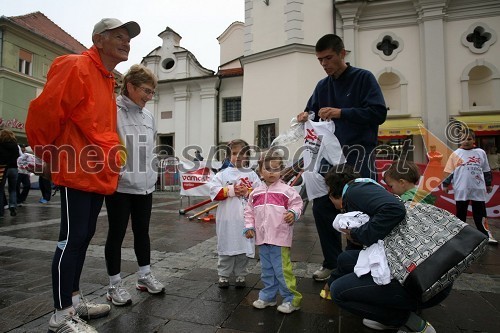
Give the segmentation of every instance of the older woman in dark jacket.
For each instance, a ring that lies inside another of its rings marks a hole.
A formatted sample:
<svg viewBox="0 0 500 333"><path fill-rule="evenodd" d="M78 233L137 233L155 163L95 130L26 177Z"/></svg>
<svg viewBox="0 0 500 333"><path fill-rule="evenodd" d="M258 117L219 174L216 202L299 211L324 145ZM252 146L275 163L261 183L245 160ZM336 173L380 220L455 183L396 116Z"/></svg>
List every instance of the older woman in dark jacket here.
<svg viewBox="0 0 500 333"><path fill-rule="evenodd" d="M0 165L5 168L3 177L0 183L0 217L3 217L4 213L4 187L7 181L8 183L8 188L9 198L8 203L11 217L17 215L16 207L17 208L17 197L16 191L18 171L17 160L19 156L19 148L14 134L11 130L5 129L0 132Z"/></svg>

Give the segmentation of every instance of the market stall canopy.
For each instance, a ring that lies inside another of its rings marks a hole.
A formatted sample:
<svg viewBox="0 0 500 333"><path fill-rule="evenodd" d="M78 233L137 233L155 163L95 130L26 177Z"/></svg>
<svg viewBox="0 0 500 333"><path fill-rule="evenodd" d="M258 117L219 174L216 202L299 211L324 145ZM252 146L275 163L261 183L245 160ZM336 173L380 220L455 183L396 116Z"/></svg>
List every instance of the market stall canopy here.
<svg viewBox="0 0 500 333"><path fill-rule="evenodd" d="M404 136L415 135L420 135L419 125L423 126L421 118L406 118L402 119L387 119L383 124L379 126L378 136L381 137Z"/></svg>
<svg viewBox="0 0 500 333"><path fill-rule="evenodd" d="M457 116L453 116L454 120L461 122L467 125L471 129L475 131L500 131L500 115L485 115Z"/></svg>

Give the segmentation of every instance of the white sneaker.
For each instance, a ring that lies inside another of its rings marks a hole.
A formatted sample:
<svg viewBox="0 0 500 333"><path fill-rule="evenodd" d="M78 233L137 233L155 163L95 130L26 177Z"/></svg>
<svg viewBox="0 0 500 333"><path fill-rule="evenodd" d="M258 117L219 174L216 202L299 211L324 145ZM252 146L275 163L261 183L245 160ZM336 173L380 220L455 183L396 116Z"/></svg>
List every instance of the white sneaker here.
<svg viewBox="0 0 500 333"><path fill-rule="evenodd" d="M70 333L98 333L93 327L89 325L83 320L78 317L78 315L70 316L65 317L64 319L59 322L56 321L56 316L57 315L53 314L49 322L49 332L53 332L55 333L59 332Z"/></svg>
<svg viewBox="0 0 500 333"><path fill-rule="evenodd" d="M110 285L108 288L107 294L106 295L107 299L117 306L121 306L128 305L132 303L131 297L128 291L122 286L122 282L120 280L120 282L114 285Z"/></svg>
<svg viewBox="0 0 500 333"><path fill-rule="evenodd" d="M108 304L102 304L89 301L84 297L82 295L80 302L75 309L78 316L87 320L95 319L103 317L108 315L112 307Z"/></svg>
<svg viewBox="0 0 500 333"><path fill-rule="evenodd" d="M269 302L259 299L255 301L254 300L253 305L254 307L259 309L263 309L270 306L274 306L278 303L275 301Z"/></svg>
<svg viewBox="0 0 500 333"><path fill-rule="evenodd" d="M397 329L400 327L388 326L383 324L369 319L364 318L362 321L363 325L370 328L374 330L392 330Z"/></svg>
<svg viewBox="0 0 500 333"><path fill-rule="evenodd" d="M136 288L139 290L144 291L148 290L147 291L152 294L156 294L161 293L165 291L164 285L156 279L154 275L151 273L149 273L143 276L139 276L136 284Z"/></svg>
<svg viewBox="0 0 500 333"><path fill-rule="evenodd" d="M434 327L428 322L426 322L425 327L424 326L423 330L419 331L418 332L414 331L405 330L405 328L403 328L399 329L397 333L436 333L436 331Z"/></svg>
<svg viewBox="0 0 500 333"><path fill-rule="evenodd" d="M316 270L313 274L313 279L317 281L327 281L330 276L333 270L328 269L323 267L319 268L321 269Z"/></svg>
<svg viewBox="0 0 500 333"><path fill-rule="evenodd" d="M495 238L491 237L489 237L488 243L491 245L497 245L498 243L498 242Z"/></svg>
<svg viewBox="0 0 500 333"><path fill-rule="evenodd" d="M277 307L277 309L278 311L283 313L288 314L294 311L299 310L300 310L300 307L293 306L291 303L292 302L283 302L282 304Z"/></svg>

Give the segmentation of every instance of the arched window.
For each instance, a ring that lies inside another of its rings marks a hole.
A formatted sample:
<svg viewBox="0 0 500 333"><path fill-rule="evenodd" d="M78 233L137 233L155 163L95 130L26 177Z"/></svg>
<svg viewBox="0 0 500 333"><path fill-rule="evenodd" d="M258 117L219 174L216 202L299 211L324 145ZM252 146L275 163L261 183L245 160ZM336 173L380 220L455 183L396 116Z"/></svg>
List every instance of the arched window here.
<svg viewBox="0 0 500 333"><path fill-rule="evenodd" d="M478 59L470 64L463 70L461 78L462 94L462 111L483 111L500 110L500 74L497 68L492 64L482 59Z"/></svg>
<svg viewBox="0 0 500 333"><path fill-rule="evenodd" d="M401 115L408 114L408 109L407 82L400 72L391 67L387 67L377 75L378 81L382 91L388 110L388 115Z"/></svg>

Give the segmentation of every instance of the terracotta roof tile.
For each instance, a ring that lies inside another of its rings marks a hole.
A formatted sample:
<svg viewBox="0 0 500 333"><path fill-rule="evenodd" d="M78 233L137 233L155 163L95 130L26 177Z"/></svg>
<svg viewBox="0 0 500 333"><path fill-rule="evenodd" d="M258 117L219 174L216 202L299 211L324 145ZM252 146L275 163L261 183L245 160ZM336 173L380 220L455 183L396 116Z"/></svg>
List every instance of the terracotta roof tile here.
<svg viewBox="0 0 500 333"><path fill-rule="evenodd" d="M38 12L30 13L25 15L8 17L12 22L44 37L75 53L81 53L87 49L86 47L56 24L48 18L42 12L36 11Z"/></svg>
<svg viewBox="0 0 500 333"><path fill-rule="evenodd" d="M222 77L227 77L238 76L243 75L243 68L232 68L228 69L220 69L217 74Z"/></svg>

